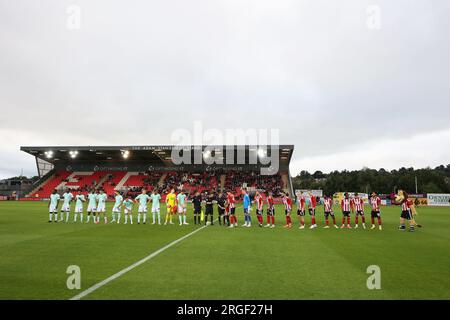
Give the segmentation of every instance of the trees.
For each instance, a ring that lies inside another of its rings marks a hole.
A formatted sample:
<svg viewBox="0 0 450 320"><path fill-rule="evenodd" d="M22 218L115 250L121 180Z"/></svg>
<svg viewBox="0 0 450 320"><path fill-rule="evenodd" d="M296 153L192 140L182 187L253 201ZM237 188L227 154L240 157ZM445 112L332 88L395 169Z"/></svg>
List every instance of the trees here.
<svg viewBox="0 0 450 320"><path fill-rule="evenodd" d="M322 179L326 177L324 173L321 171L317 171L312 175L314 178L315 179Z"/></svg>
<svg viewBox="0 0 450 320"><path fill-rule="evenodd" d="M428 182L427 184L423 186L423 189L425 193L440 193L445 192L440 188L433 182Z"/></svg>
<svg viewBox="0 0 450 320"><path fill-rule="evenodd" d="M396 189L405 189L411 193L415 193L415 183L416 177L418 182L418 193L450 193L450 164L446 166L442 165L433 169L429 168L420 169L408 168L401 168L397 170L388 171L382 168L378 170L367 168L357 171L334 171L326 174L318 170L312 174L305 170L292 179L293 183L294 189L322 189L327 194L332 194L341 191L369 192L373 191L386 194L392 193Z"/></svg>

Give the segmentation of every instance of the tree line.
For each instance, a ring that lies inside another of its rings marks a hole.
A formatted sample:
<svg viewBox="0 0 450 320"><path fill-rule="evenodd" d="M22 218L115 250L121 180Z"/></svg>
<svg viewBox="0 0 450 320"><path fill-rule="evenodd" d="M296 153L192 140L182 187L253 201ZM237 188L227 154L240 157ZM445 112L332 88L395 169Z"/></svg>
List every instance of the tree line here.
<svg viewBox="0 0 450 320"><path fill-rule="evenodd" d="M450 193L450 163L446 166L442 165L433 169L428 167L423 169L405 168L403 167L397 170L388 171L384 169L377 170L368 168L352 171L334 171L328 174L318 171L311 173L307 171L301 171L297 176L292 178L293 185L294 189L312 189L323 190L325 194L331 194L345 191L354 192L369 193L375 191L381 194L389 194L397 192L398 189L403 189L410 193L416 193L416 180L417 182L417 193Z"/></svg>

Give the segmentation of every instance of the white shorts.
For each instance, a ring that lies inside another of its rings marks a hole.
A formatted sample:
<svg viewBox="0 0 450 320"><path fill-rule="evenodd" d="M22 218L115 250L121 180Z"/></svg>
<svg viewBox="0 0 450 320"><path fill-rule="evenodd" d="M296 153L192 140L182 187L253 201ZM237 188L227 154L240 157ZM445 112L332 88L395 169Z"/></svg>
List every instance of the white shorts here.
<svg viewBox="0 0 450 320"><path fill-rule="evenodd" d="M49 209L49 213L57 213L58 211L58 210L56 205L50 205Z"/></svg>
<svg viewBox="0 0 450 320"><path fill-rule="evenodd" d="M75 213L83 213L83 207L75 207Z"/></svg>
<svg viewBox="0 0 450 320"><path fill-rule="evenodd" d="M179 214L184 213L186 212L186 207L180 206L178 206L178 213L181 213Z"/></svg>
<svg viewBox="0 0 450 320"><path fill-rule="evenodd" d="M70 205L68 204L64 205L64 203L61 209L62 212L70 212Z"/></svg>
<svg viewBox="0 0 450 320"><path fill-rule="evenodd" d="M138 213L146 213L147 211L147 206L140 205L138 209Z"/></svg>
<svg viewBox="0 0 450 320"><path fill-rule="evenodd" d="M124 210L124 214L127 215L131 213L131 209L129 209L125 208Z"/></svg>
<svg viewBox="0 0 450 320"><path fill-rule="evenodd" d="M118 207L114 207L112 210L112 212L116 213L120 213L121 211L122 210Z"/></svg>
<svg viewBox="0 0 450 320"><path fill-rule="evenodd" d="M91 206L89 205L87 209L87 212L96 212L96 207L95 206Z"/></svg>
<svg viewBox="0 0 450 320"><path fill-rule="evenodd" d="M160 208L158 207L156 208L152 208L151 212L154 213L159 213L160 212Z"/></svg>
<svg viewBox="0 0 450 320"><path fill-rule="evenodd" d="M105 212L105 204L101 204L97 206L97 212Z"/></svg>

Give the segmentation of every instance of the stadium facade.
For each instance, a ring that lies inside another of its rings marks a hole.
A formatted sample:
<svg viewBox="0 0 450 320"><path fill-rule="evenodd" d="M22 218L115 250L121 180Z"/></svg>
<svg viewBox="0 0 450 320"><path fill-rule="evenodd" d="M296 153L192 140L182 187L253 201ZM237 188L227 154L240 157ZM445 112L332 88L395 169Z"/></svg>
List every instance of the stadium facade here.
<svg viewBox="0 0 450 320"><path fill-rule="evenodd" d="M268 146L261 147L248 145L222 146L180 146L161 145L157 146L23 146L21 150L35 157L38 174L40 178L27 193L27 198L47 198L52 190L57 189L83 190L103 188L110 195L116 190L135 190L143 187L150 188L157 187L162 190L173 187L183 188L189 192L211 190L223 191L228 190L235 191L244 186L252 190L263 190L274 189L278 192L283 191L292 193L292 184L289 166L294 149L294 145ZM260 171L265 169L274 171L269 175L261 175ZM184 161L180 162L180 154Z"/></svg>

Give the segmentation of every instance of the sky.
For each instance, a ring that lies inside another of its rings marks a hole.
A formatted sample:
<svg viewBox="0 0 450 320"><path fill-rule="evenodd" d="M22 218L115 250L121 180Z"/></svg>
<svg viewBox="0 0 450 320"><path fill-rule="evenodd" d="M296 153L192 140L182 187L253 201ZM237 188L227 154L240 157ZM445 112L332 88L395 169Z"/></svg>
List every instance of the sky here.
<svg viewBox="0 0 450 320"><path fill-rule="evenodd" d="M194 123L201 123L205 129L279 129L280 143L296 145L290 171L294 176L301 170L329 172L333 170L372 168L424 167L450 163L450 4L447 0L276 0L208 0L124 1L110 0L68 1L0 0L0 179L19 174L36 175L34 158L18 149L24 145L143 145L172 144L172 133L180 128L192 130Z"/></svg>

